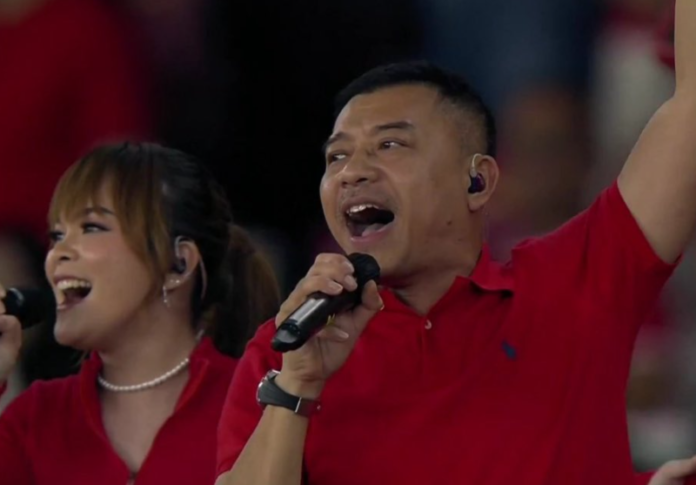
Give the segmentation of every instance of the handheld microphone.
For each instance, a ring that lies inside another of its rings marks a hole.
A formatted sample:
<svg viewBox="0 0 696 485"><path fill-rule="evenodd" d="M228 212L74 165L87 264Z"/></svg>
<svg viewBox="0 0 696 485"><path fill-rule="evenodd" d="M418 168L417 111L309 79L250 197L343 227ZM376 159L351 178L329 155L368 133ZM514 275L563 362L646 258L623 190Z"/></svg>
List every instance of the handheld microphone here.
<svg viewBox="0 0 696 485"><path fill-rule="evenodd" d="M45 321L52 321L55 319L56 303L55 297L52 291L48 289L10 288L6 290L6 295L2 300L6 310L5 314L15 316L21 323L23 329L25 329Z"/></svg>
<svg viewBox="0 0 696 485"><path fill-rule="evenodd" d="M329 295L319 292L314 293L281 324L277 329L271 344L273 350L280 352L295 350L301 347L318 331L326 324L329 316L350 310L359 304L361 300L362 291L366 283L372 280L378 280L380 276L380 267L373 257L366 254L355 253L347 256L355 270L354 276L358 285L357 289L351 292L344 291L338 295Z"/></svg>

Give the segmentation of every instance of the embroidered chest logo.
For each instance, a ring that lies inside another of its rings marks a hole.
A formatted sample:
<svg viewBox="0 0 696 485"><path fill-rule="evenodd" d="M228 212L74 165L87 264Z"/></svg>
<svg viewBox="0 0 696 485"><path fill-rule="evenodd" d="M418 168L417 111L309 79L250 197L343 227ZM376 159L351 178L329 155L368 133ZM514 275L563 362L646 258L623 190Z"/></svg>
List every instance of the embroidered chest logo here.
<svg viewBox="0 0 696 485"><path fill-rule="evenodd" d="M502 349L505 353L508 359L513 361L517 359L517 350L506 340L505 339L502 343Z"/></svg>

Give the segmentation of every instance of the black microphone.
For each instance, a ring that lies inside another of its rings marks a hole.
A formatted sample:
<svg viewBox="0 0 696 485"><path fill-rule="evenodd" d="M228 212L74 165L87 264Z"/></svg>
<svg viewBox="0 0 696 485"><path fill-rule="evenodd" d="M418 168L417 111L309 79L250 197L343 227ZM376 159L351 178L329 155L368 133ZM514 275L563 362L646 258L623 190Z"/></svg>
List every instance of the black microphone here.
<svg viewBox="0 0 696 485"><path fill-rule="evenodd" d="M54 293L49 289L10 288L6 290L6 295L2 300L6 309L5 314L15 316L21 323L23 329L25 329L45 321L51 321L55 320L56 304Z"/></svg>
<svg viewBox="0 0 696 485"><path fill-rule="evenodd" d="M361 300L362 291L366 283L372 280L378 280L380 276L380 268L376 260L371 255L355 253L347 257L355 268L354 276L359 287L352 292L344 291L338 295L328 295L321 292L314 293L281 324L277 329L271 344L273 350L280 352L295 350L301 347L319 330L326 324L330 316L350 310L359 304Z"/></svg>

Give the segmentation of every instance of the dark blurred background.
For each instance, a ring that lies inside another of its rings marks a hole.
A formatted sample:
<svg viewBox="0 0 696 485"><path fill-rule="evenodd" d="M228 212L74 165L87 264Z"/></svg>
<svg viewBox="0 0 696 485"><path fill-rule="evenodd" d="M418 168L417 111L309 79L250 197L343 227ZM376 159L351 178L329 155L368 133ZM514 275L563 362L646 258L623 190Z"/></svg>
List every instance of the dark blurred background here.
<svg viewBox="0 0 696 485"><path fill-rule="evenodd" d="M518 240L551 230L588 205L616 175L650 114L673 93L673 73L669 65L667 17L672 5L670 0L259 0L251 2L224 0L0 0L0 282L9 287L41 280L46 211L54 185L67 167L94 144L121 139L154 140L194 153L206 162L226 187L239 223L248 228L273 260L287 292L304 273L317 252L335 249L323 223L317 190L323 167L320 146L331 131L332 97L355 76L381 63L424 57L460 72L474 84L497 114L501 133L500 161L503 177L496 200L489 209L489 238L495 254L503 260ZM629 421L636 466L641 469L696 452L696 259L691 250L638 340L628 398ZM33 379L59 376L76 370L78 357L53 343L50 328L40 327L28 332L21 368L12 379L12 391L1 400L0 408ZM655 176L664 175L655 159Z"/></svg>

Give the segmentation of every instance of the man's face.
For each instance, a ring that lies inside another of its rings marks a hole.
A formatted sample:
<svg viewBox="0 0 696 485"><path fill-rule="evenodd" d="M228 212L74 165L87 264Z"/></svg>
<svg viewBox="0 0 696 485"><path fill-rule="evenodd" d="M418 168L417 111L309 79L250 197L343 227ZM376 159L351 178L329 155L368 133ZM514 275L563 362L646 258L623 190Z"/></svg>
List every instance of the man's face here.
<svg viewBox="0 0 696 485"><path fill-rule="evenodd" d="M320 188L321 201L329 228L337 241L346 253L361 252L373 255L380 263L383 277L404 278L424 268L444 263L471 219L467 202L468 162L463 151L463 140L467 135L453 113L453 108L445 107L441 98L434 89L421 85L401 85L354 97L339 114L325 150L326 169Z"/></svg>

